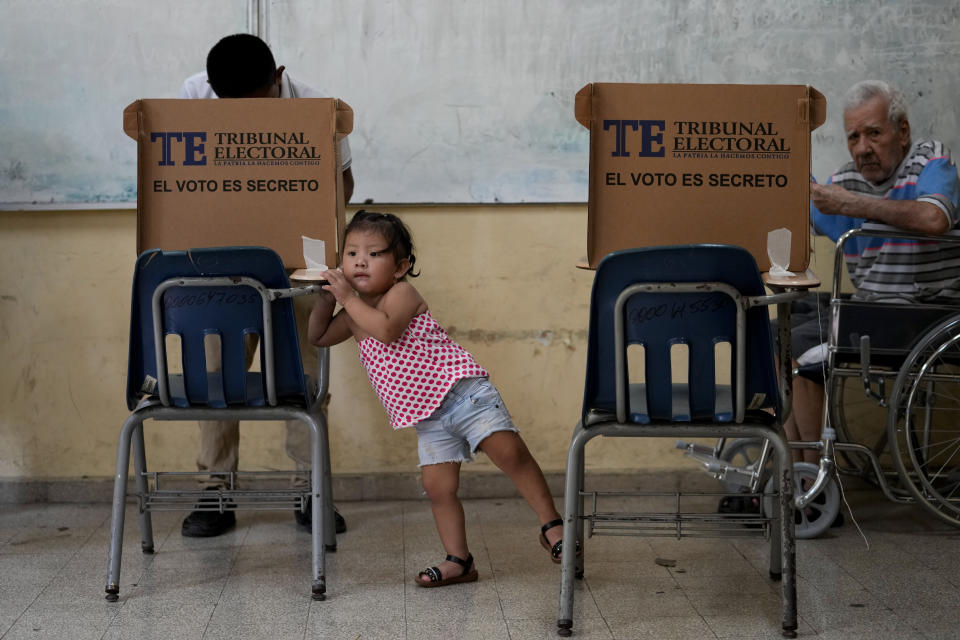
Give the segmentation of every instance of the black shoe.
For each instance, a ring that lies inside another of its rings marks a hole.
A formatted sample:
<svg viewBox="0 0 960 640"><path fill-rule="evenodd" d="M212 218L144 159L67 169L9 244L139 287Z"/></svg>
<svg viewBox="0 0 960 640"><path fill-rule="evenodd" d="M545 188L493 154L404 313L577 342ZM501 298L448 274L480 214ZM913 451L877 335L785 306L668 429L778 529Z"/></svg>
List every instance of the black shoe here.
<svg viewBox="0 0 960 640"><path fill-rule="evenodd" d="M312 501L308 500L306 504L306 511L294 510L295 519L298 525L305 527L308 531L312 531ZM335 532L339 534L346 532L346 526L345 519L337 510L334 506Z"/></svg>
<svg viewBox="0 0 960 640"><path fill-rule="evenodd" d="M228 502L228 509L222 512L214 510L197 510L190 513L183 521L181 531L182 536L189 537L213 537L221 535L234 527L236 523L236 519L232 503ZM211 503L216 504L219 500L213 499L201 499L199 503Z"/></svg>
<svg viewBox="0 0 960 640"><path fill-rule="evenodd" d="M718 513L725 514L758 514L761 512L759 500L753 497L747 496L737 496L732 495L724 496L720 501L718 507Z"/></svg>
<svg viewBox="0 0 960 640"><path fill-rule="evenodd" d="M738 514L742 515L746 518L755 515L759 518L762 513L760 503L756 497L746 496L731 495L725 496L720 500L718 507L718 513L723 514ZM763 526L760 522L755 521L743 524L748 528L759 528Z"/></svg>

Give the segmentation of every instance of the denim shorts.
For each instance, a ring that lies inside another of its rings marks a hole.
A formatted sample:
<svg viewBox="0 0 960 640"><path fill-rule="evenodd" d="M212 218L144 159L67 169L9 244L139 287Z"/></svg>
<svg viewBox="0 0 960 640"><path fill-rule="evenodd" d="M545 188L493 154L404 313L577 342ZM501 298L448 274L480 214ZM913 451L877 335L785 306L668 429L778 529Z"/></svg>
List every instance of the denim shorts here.
<svg viewBox="0 0 960 640"><path fill-rule="evenodd" d="M485 438L497 431L517 431L496 387L485 376L460 379L448 392L439 407L426 419L416 424L420 466L450 462L470 461L473 453Z"/></svg>

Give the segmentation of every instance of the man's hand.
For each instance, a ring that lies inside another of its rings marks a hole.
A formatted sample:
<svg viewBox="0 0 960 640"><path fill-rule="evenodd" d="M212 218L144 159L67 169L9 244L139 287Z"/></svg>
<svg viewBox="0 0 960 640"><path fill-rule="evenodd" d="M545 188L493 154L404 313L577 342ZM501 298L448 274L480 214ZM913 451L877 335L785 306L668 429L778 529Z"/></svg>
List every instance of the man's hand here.
<svg viewBox="0 0 960 640"><path fill-rule="evenodd" d="M855 216L854 210L858 204L858 200L862 198L838 185L821 185L815 182L810 182L810 197L813 204L821 213L829 215L842 215Z"/></svg>

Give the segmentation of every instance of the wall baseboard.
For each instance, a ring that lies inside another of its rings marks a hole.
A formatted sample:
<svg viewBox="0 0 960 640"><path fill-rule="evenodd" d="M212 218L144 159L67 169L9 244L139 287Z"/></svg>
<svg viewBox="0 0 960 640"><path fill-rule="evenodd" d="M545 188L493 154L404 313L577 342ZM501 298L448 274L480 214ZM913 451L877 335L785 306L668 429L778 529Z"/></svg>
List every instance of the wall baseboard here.
<svg viewBox="0 0 960 640"><path fill-rule="evenodd" d="M38 479L0 478L0 504L33 503L91 503L112 501L113 481L112 477L82 477L78 478L42 478ZM587 472L588 489L608 491L718 491L721 487L712 477L695 469L659 471L640 470L633 472ZM333 477L333 491L336 501L418 500L426 498L420 485L420 475L416 472L369 474L338 474ZM463 472L461 476L459 496L465 499L515 498L519 496L508 477L498 472ZM555 496L563 496L565 484L563 472L545 473L549 487ZM134 492L132 481L128 486L128 495ZM195 488L192 483L186 487Z"/></svg>

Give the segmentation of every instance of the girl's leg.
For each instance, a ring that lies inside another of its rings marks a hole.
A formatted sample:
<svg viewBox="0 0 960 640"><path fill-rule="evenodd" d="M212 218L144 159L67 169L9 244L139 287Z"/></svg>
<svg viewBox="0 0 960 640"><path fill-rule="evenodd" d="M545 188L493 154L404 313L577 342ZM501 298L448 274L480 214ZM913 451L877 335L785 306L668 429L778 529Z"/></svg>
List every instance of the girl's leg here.
<svg viewBox="0 0 960 640"><path fill-rule="evenodd" d="M460 463L451 462L421 466L422 484L431 502L432 511L439 536L447 554L466 560L469 554L465 530L465 519L462 504L458 497ZM460 575L464 570L463 566L445 560L437 566L440 570L444 578ZM429 582L421 577L420 581Z"/></svg>
<svg viewBox="0 0 960 640"><path fill-rule="evenodd" d="M523 497L535 512L542 525L560 518L551 494L541 470L538 464L519 435L511 431L499 431L493 433L483 440L478 447L488 456L495 465L507 474ZM545 534L550 546L562 538L562 527L557 526L547 530Z"/></svg>

